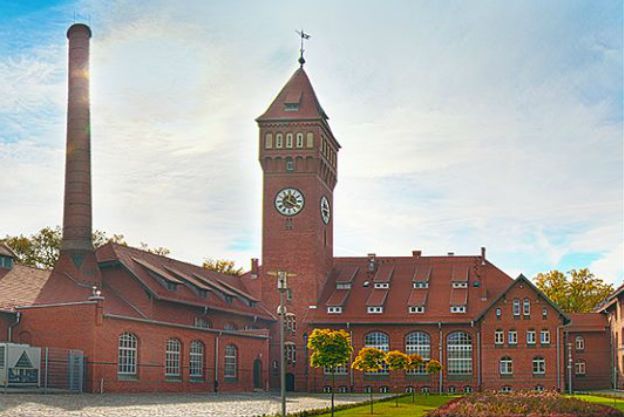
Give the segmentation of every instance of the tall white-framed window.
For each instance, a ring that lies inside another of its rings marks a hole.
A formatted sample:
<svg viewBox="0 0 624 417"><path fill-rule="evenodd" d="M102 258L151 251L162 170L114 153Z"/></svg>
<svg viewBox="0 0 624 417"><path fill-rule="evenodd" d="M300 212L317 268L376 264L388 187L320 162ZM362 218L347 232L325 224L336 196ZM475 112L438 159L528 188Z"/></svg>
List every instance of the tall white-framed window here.
<svg viewBox="0 0 624 417"><path fill-rule="evenodd" d="M578 375L585 375L586 373L586 365L585 361L581 360L580 360L576 362L575 363L575 374Z"/></svg>
<svg viewBox="0 0 624 417"><path fill-rule="evenodd" d="M540 375L545 374L545 361L544 357L538 356L533 358L532 364L533 368L533 374L537 374Z"/></svg>
<svg viewBox="0 0 624 417"><path fill-rule="evenodd" d="M467 375L472 374L472 342L471 337L468 333L459 331L448 334L447 339L447 371L449 375Z"/></svg>
<svg viewBox="0 0 624 417"><path fill-rule="evenodd" d="M499 307L495 309L496 318L499 319L501 318L502 314L502 309Z"/></svg>
<svg viewBox="0 0 624 417"><path fill-rule="evenodd" d="M293 366L296 362L296 345L292 342L286 342L285 345L285 355L287 364L293 364Z"/></svg>
<svg viewBox="0 0 624 417"><path fill-rule="evenodd" d="M540 343L543 344L550 344L550 331L545 329L546 330L541 330L540 335Z"/></svg>
<svg viewBox="0 0 624 417"><path fill-rule="evenodd" d="M292 334L295 334L296 330L296 318L295 314L291 313L287 313L285 316L285 323L284 323L286 331Z"/></svg>
<svg viewBox="0 0 624 417"><path fill-rule="evenodd" d="M513 315L516 316L520 316L521 312L520 299L517 299L517 298L513 300L512 307Z"/></svg>
<svg viewBox="0 0 624 417"><path fill-rule="evenodd" d="M581 351L585 349L585 341L583 337L581 336L576 336L575 341L575 347L577 351Z"/></svg>
<svg viewBox="0 0 624 417"><path fill-rule="evenodd" d="M137 349L138 341L136 335L126 332L119 336L118 345L118 375L137 376Z"/></svg>
<svg viewBox="0 0 624 417"><path fill-rule="evenodd" d="M504 344L504 331L501 329L497 329L495 332L495 344L500 345Z"/></svg>
<svg viewBox="0 0 624 417"><path fill-rule="evenodd" d="M306 148L313 148L314 146L314 134L310 132L309 131L306 135Z"/></svg>
<svg viewBox="0 0 624 417"><path fill-rule="evenodd" d="M407 354L417 354L421 356L425 362L430 361L431 347L431 340L428 333L417 331L409 333L406 337L406 343L405 350ZM426 367L425 363L421 363L415 370L408 371L408 374L421 375L426 375Z"/></svg>
<svg viewBox="0 0 624 417"><path fill-rule="evenodd" d="M548 314L548 309L545 307L543 307L542 310L542 316L545 320L547 318Z"/></svg>
<svg viewBox="0 0 624 417"><path fill-rule="evenodd" d="M371 347L376 348L385 352L389 352L389 338L387 334L378 331L374 331L369 333L365 336L365 347ZM385 364L380 371L376 372L366 373L368 374L375 375L388 374L388 368Z"/></svg>
<svg viewBox="0 0 624 417"><path fill-rule="evenodd" d="M509 330L508 335L508 344L512 345L516 345L518 342L518 335L516 330Z"/></svg>
<svg viewBox="0 0 624 417"><path fill-rule="evenodd" d="M165 359L165 376L170 377L179 377L181 373L180 369L181 369L180 363L181 357L181 343L178 339L172 338L167 340L166 346Z"/></svg>
<svg viewBox="0 0 624 417"><path fill-rule="evenodd" d="M513 373L513 362L511 358L512 357L507 356L500 358L499 365L499 370L501 375L512 375Z"/></svg>
<svg viewBox="0 0 624 417"><path fill-rule="evenodd" d="M293 146L293 134L291 133L287 133L286 136L286 148L292 148Z"/></svg>
<svg viewBox="0 0 624 417"><path fill-rule="evenodd" d="M283 136L281 133L277 133L275 136L275 148L281 149L282 147L283 149Z"/></svg>
<svg viewBox="0 0 624 417"><path fill-rule="evenodd" d="M192 378L203 378L204 370L204 345L200 340L195 340L190 343L189 360L189 376Z"/></svg>
<svg viewBox="0 0 624 417"><path fill-rule="evenodd" d="M303 148L304 144L304 138L303 133L297 133L296 136L296 147L299 148Z"/></svg>
<svg viewBox="0 0 624 417"><path fill-rule="evenodd" d="M224 364L224 377L229 378L236 378L237 376L238 354L238 350L236 346L230 344L225 347Z"/></svg>
<svg viewBox="0 0 624 417"><path fill-rule="evenodd" d="M523 303L523 315L528 316L530 315L530 308L531 304L529 298L524 298Z"/></svg>
<svg viewBox="0 0 624 417"><path fill-rule="evenodd" d="M265 138L265 148L268 149L272 149L273 145L273 137L272 133L266 133Z"/></svg>
<svg viewBox="0 0 624 417"><path fill-rule="evenodd" d="M526 337L526 343L532 345L536 344L536 331L534 330L527 330Z"/></svg>

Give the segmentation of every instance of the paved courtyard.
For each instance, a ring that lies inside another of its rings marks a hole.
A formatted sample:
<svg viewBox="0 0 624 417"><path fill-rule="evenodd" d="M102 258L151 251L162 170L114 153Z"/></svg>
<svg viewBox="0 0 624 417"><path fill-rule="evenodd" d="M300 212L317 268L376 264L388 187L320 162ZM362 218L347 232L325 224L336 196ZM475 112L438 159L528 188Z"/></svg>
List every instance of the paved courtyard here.
<svg viewBox="0 0 624 417"><path fill-rule="evenodd" d="M280 400L278 395L263 393L223 394L201 393L203 394L85 394L78 395L62 394L45 395L37 394L0 394L0 416L38 417L44 416L117 417L161 417L165 416L186 417L202 416L207 417L248 417L274 414L280 411ZM329 394L294 394L289 396L287 408L289 412L326 407L329 406ZM369 395L353 394L336 394L336 404L342 404L366 401ZM377 393L376 398L382 397Z"/></svg>

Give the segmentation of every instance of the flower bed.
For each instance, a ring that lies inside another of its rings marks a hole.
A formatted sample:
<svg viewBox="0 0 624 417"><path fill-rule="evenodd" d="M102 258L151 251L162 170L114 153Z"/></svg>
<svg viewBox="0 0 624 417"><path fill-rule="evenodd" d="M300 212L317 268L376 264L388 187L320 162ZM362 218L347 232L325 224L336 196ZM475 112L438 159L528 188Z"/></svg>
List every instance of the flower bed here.
<svg viewBox="0 0 624 417"><path fill-rule="evenodd" d="M427 417L565 417L624 417L624 413L607 406L590 403L576 399L563 397L556 392L542 392L527 391L508 394L492 392L478 393L452 401L442 407L427 414Z"/></svg>

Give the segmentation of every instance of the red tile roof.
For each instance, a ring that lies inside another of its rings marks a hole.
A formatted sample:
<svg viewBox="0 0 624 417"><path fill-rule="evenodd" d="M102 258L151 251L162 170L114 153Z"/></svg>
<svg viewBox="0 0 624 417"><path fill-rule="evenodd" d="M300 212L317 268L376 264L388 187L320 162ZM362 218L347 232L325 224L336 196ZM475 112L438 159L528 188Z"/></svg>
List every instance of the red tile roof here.
<svg viewBox="0 0 624 417"><path fill-rule="evenodd" d="M348 266L344 268L339 270L336 278L336 282L343 282L347 283L348 282L352 282L355 277L357 273L359 268L354 266Z"/></svg>
<svg viewBox="0 0 624 417"><path fill-rule="evenodd" d="M455 282L464 282L469 280L470 267L462 266L454 266L452 271L452 281Z"/></svg>
<svg viewBox="0 0 624 417"><path fill-rule="evenodd" d="M457 306L466 305L468 301L468 288L451 288L450 298L449 303L452 306Z"/></svg>
<svg viewBox="0 0 624 417"><path fill-rule="evenodd" d="M305 119L306 120L320 120L324 121L328 118L321 106L318 100L308 77L303 68L298 68L276 97L264 114L257 118L257 121ZM286 103L299 105L298 110L294 111L290 110L286 110Z"/></svg>
<svg viewBox="0 0 624 417"><path fill-rule="evenodd" d="M384 306L389 290L385 289L372 289L366 301L366 306Z"/></svg>
<svg viewBox="0 0 624 417"><path fill-rule="evenodd" d="M605 331L610 328L606 315L601 313L571 313L569 316L571 320L570 324L565 327L566 331L574 332L595 331Z"/></svg>
<svg viewBox="0 0 624 417"><path fill-rule="evenodd" d="M50 277L52 271L25 266L17 264L14 264L11 270L0 268L0 308L7 310L11 310L17 306L33 304Z"/></svg>
<svg viewBox="0 0 624 417"><path fill-rule="evenodd" d="M326 306L342 306L345 302L350 294L350 290L334 290L334 291L330 296L325 303Z"/></svg>
<svg viewBox="0 0 624 417"><path fill-rule="evenodd" d="M344 270L348 268L359 268L353 279L350 295L343 305L342 314L329 314L322 307L311 311L311 321L318 323L336 323L340 322L365 323L371 321L371 315L367 313L367 306L381 302L372 293L386 294L384 312L374 316L375 322L402 323L412 323L414 319L406 307L410 301L423 296L413 295L413 277L424 280L428 277L429 289L423 289L427 294L425 313L418 315L419 322L469 322L477 318L490 304L494 298L509 287L514 280L488 261L483 264L481 256L457 256L383 257L377 256L376 260L380 266L393 267L393 274L389 289L372 289L373 274L368 272L368 257L334 258L334 270ZM466 274L469 269L468 287L451 295L454 269ZM336 287L336 275L331 273L322 290L318 305L324 305L334 292ZM450 305L452 297L467 298L467 313L450 313ZM487 292L488 298L482 298Z"/></svg>
<svg viewBox="0 0 624 417"><path fill-rule="evenodd" d="M419 282L425 282L429 281L431 275L432 267L430 266L427 266L423 267L415 267L413 276L412 281Z"/></svg>
<svg viewBox="0 0 624 417"><path fill-rule="evenodd" d="M394 272L394 266L389 264L382 264L378 269L373 280L375 282L390 282L391 279Z"/></svg>
<svg viewBox="0 0 624 417"><path fill-rule="evenodd" d="M428 293L428 289L412 289L409 297L407 303L408 306L425 306L427 301Z"/></svg>

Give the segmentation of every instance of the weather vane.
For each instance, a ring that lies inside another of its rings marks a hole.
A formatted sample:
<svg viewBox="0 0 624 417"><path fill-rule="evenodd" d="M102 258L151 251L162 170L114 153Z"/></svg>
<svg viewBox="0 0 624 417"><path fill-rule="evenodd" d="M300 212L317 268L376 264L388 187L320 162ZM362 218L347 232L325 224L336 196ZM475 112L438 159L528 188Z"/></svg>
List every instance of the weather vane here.
<svg viewBox="0 0 624 417"><path fill-rule="evenodd" d="M295 32L300 36L301 40L300 53L300 57L298 61L300 64L302 68L304 66L305 60L303 56L304 52L304 47L303 49L304 44L304 40L310 39L310 35L304 32L303 28L301 31L296 30Z"/></svg>

